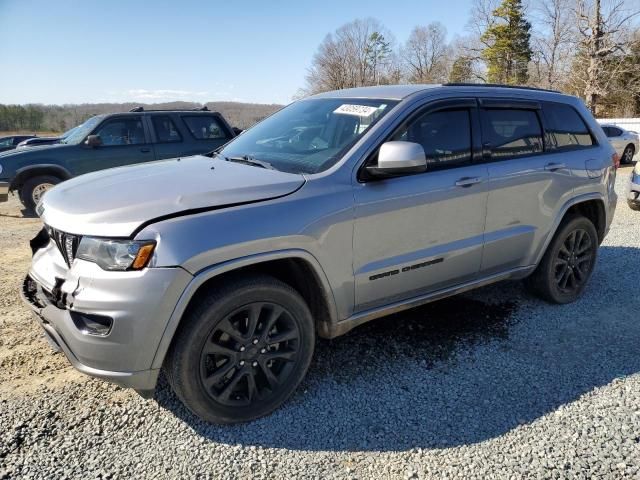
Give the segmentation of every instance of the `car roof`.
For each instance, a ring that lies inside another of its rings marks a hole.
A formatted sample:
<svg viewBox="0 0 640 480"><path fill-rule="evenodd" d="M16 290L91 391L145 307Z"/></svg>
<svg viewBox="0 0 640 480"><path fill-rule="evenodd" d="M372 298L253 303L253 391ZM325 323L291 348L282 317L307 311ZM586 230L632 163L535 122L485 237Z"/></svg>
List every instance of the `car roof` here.
<svg viewBox="0 0 640 480"><path fill-rule="evenodd" d="M420 84L398 85L387 85L352 88L321 93L309 98L355 98L401 100L419 92L436 92L444 94L466 92L476 94L487 93L498 93L508 95L516 94L541 99L548 95L554 97L571 97L556 91L520 86L485 84L469 84L454 83L450 84Z"/></svg>

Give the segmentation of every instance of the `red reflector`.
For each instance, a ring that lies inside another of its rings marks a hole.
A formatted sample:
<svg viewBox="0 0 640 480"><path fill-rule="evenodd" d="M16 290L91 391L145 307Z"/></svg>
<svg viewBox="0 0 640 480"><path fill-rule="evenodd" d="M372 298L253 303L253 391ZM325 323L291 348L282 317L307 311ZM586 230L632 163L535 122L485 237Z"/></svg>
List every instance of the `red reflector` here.
<svg viewBox="0 0 640 480"><path fill-rule="evenodd" d="M617 153L613 153L612 158L612 162L615 169L619 168L620 164L620 157Z"/></svg>

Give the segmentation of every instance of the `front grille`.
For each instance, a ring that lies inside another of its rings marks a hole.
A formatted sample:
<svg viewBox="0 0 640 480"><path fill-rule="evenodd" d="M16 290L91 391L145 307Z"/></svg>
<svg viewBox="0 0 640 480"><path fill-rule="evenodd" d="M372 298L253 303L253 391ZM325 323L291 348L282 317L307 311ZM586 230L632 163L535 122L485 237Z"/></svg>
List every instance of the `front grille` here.
<svg viewBox="0 0 640 480"><path fill-rule="evenodd" d="M81 238L82 236L65 233L50 227L46 227L49 235L54 241L68 266L70 267L75 257Z"/></svg>

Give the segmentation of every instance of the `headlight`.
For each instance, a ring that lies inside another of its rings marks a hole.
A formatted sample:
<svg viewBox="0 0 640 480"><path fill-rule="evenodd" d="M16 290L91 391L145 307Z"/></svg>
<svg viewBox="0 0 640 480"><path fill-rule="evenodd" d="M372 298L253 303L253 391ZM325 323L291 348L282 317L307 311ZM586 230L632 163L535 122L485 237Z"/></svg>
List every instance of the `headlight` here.
<svg viewBox="0 0 640 480"><path fill-rule="evenodd" d="M138 270L144 268L147 264L152 254L156 244L154 241L144 241L112 240L89 237L82 237L76 253L76 257L93 262L105 270Z"/></svg>

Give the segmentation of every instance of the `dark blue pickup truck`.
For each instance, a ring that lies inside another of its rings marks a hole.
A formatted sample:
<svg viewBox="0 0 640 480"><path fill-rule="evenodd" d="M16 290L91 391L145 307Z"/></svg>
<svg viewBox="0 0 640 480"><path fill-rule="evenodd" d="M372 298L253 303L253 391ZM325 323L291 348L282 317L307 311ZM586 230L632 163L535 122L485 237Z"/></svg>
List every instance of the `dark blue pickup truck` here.
<svg viewBox="0 0 640 480"><path fill-rule="evenodd" d="M98 170L162 159L205 153L223 145L236 135L237 130L232 128L221 114L204 109L173 111L146 111L139 107L129 112L94 116L81 125L59 143L0 153L0 201L7 201L9 191L18 192L21 201L27 210L33 210L46 190L56 184L75 176Z"/></svg>

